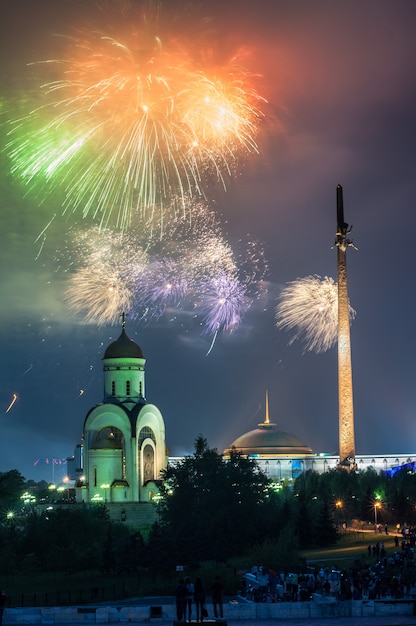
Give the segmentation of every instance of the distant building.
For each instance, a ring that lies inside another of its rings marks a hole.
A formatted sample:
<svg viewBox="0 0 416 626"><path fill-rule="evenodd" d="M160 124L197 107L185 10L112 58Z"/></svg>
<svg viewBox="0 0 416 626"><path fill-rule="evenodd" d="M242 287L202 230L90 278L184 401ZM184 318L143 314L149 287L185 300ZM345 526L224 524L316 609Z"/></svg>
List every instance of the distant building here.
<svg viewBox="0 0 416 626"><path fill-rule="evenodd" d="M279 429L276 424L270 421L268 397L266 392L266 401L265 420L254 429L238 437L223 453L227 457L233 447L244 455L255 459L262 471L271 478L277 480L291 480L297 478L302 472L310 470L320 473L339 467L340 463L339 455L327 453L315 453L296 436ZM406 454L379 455L369 454L356 454L356 467L357 471L363 471L371 467L377 472L390 470L416 462L416 454L412 455Z"/></svg>
<svg viewBox="0 0 416 626"><path fill-rule="evenodd" d="M163 418L157 406L146 401L145 390L145 366L146 360L140 346L126 335L123 315L122 331L120 337L108 346L103 357L104 383L104 398L102 403L97 405L88 412L84 422L82 447L76 449L77 465L82 463L82 468L77 468L76 496L77 502L136 503L149 502L158 491L161 470L166 467L168 459L165 438L165 426Z"/></svg>

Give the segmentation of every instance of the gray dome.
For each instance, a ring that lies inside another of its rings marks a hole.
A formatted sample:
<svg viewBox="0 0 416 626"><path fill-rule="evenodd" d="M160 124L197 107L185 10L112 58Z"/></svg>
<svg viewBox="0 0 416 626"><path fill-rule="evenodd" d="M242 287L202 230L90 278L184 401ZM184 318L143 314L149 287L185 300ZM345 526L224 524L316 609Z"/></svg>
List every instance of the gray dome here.
<svg viewBox="0 0 416 626"><path fill-rule="evenodd" d="M259 425L259 427L244 434L237 438L230 446L245 455L259 454L280 455L308 455L313 454L312 449L306 445L297 437L289 433L280 430L274 425L268 424L264 426Z"/></svg>
<svg viewBox="0 0 416 626"><path fill-rule="evenodd" d="M119 338L108 346L106 350L103 359L115 358L138 358L143 359L144 357L143 351L139 345L128 337L123 327L122 333Z"/></svg>

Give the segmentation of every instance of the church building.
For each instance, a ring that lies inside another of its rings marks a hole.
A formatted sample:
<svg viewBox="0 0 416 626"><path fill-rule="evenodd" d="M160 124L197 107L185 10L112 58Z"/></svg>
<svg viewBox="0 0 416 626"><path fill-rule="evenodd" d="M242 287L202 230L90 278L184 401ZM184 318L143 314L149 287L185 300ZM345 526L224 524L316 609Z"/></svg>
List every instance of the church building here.
<svg viewBox="0 0 416 626"><path fill-rule="evenodd" d="M85 418L83 431L82 460L83 475L78 477L76 484L76 497L78 502L133 503L149 503L158 491L161 470L167 466L168 458L165 437L165 427L164 420L157 406L146 401L145 384L145 358L141 347L127 336L125 329L125 320L123 314L122 331L118 339L108 346L103 356L104 390L103 402L91 409Z"/></svg>

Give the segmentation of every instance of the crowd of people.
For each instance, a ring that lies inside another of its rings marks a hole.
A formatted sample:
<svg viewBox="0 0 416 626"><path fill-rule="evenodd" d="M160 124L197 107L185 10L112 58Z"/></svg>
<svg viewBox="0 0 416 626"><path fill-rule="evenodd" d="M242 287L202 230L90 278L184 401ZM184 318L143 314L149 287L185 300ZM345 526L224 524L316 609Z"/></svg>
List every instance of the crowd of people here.
<svg viewBox="0 0 416 626"><path fill-rule="evenodd" d="M323 599L329 601L393 599L406 598L416 600L416 562L415 558L416 528L405 527L394 534L394 547L387 550L382 537L368 544L367 551L347 569L316 567L304 567L301 572L289 571L255 566L243 576L241 595L254 602L307 601ZM200 577L193 584L188 577L179 581L176 591L177 622L191 622L195 616L196 622L203 622L208 616L205 588ZM223 620L223 583L218 575L208 590L212 600L212 617L218 620Z"/></svg>
<svg viewBox="0 0 416 626"><path fill-rule="evenodd" d="M398 599L403 598L416 599L416 563L415 558L416 528L405 528L402 533L402 540L397 534L394 539L395 547L387 552L383 540L369 543L366 554L357 559L352 567L344 570L336 568L309 568L301 572L288 572L253 566L252 571L244 575L242 594L254 602L307 601L322 598L331 598L335 600L386 599Z"/></svg>
<svg viewBox="0 0 416 626"><path fill-rule="evenodd" d="M206 593L204 585L201 578L197 577L194 584L189 577L179 580L176 590L176 613L178 622L192 622L194 615L197 622L203 622L204 618L208 618L209 613L206 601ZM216 620L223 620L223 603L224 589L220 576L217 575L210 588L210 592L212 603L213 615Z"/></svg>

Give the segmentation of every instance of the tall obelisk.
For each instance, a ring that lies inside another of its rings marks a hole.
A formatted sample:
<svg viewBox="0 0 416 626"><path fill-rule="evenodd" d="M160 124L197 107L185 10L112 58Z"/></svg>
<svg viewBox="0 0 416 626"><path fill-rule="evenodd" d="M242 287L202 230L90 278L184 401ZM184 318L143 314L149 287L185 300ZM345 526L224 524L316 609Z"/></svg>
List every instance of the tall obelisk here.
<svg viewBox="0 0 416 626"><path fill-rule="evenodd" d="M338 266L338 388L339 410L339 446L340 466L352 470L355 466L354 408L353 403L353 393L349 305L347 277L346 252L348 246L354 246L348 238L349 229L348 224L344 222L343 197L343 188L338 184L337 189L337 228L335 244L337 248Z"/></svg>

